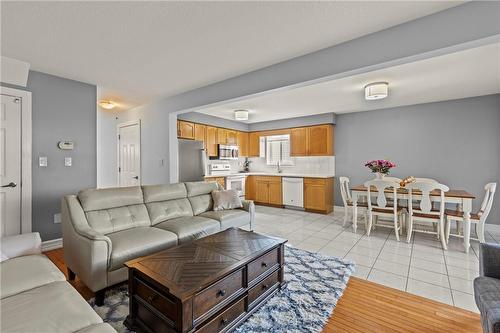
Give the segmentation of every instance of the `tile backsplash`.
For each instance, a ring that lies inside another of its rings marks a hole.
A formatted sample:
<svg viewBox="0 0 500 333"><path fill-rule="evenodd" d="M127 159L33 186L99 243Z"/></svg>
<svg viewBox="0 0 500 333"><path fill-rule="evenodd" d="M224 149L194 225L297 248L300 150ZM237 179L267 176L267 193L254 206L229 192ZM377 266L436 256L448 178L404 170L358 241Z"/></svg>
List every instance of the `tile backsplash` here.
<svg viewBox="0 0 500 333"><path fill-rule="evenodd" d="M293 166L282 166L283 172L294 173L323 174L335 174L335 156L323 156L319 157L290 157L293 162ZM252 162L250 165L250 171L257 172L276 172L277 168L276 166L267 166L265 158L255 158L248 158Z"/></svg>

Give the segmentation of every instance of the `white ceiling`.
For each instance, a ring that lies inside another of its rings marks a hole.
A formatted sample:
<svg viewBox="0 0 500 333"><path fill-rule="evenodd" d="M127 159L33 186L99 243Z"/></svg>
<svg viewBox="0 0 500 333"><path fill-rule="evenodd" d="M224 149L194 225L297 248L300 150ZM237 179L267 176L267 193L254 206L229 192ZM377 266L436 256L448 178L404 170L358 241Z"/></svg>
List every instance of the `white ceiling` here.
<svg viewBox="0 0 500 333"><path fill-rule="evenodd" d="M455 6L461 3L448 1L350 2L225 2L219 1L191 2L84 2L11 2L1 1L1 21L2 55L29 62L31 69L98 85L101 98L112 98L122 101L125 108L149 102L160 97L173 95L254 70L374 32Z"/></svg>
<svg viewBox="0 0 500 333"><path fill-rule="evenodd" d="M330 112L343 113L362 111L470 97L491 94L500 93L500 44L497 43L402 65L299 88L272 93L258 97L196 111L211 115L234 120L233 110L238 109L250 109L250 123L296 117ZM370 82L389 81L389 97L382 100L368 101L364 99L364 86Z"/></svg>

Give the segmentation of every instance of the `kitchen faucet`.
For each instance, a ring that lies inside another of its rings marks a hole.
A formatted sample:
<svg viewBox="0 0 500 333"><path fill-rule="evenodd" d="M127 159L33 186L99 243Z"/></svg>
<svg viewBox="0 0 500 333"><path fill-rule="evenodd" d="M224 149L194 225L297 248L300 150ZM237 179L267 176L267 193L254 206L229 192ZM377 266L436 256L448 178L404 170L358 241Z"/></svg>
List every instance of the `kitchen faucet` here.
<svg viewBox="0 0 500 333"><path fill-rule="evenodd" d="M277 171L278 173L282 173L281 165L281 161L279 159L277 162Z"/></svg>

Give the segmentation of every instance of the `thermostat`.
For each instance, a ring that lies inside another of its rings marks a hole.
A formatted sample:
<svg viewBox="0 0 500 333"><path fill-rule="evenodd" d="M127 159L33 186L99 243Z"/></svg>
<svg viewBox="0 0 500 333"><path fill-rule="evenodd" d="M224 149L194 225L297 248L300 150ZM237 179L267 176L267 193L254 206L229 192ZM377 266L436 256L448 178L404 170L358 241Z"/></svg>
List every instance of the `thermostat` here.
<svg viewBox="0 0 500 333"><path fill-rule="evenodd" d="M71 141L62 141L58 142L58 147L63 150L73 150L74 148L74 143Z"/></svg>

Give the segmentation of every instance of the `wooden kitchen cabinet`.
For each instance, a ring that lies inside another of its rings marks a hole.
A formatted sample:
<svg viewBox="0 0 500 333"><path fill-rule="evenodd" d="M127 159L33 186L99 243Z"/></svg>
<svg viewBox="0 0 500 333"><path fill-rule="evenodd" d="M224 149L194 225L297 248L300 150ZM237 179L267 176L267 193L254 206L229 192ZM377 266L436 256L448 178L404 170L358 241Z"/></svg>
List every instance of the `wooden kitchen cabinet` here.
<svg viewBox="0 0 500 333"><path fill-rule="evenodd" d="M295 128L291 129L290 138L291 149L290 152L291 156L306 156L307 154L307 129L308 128L305 127L301 128Z"/></svg>
<svg viewBox="0 0 500 333"><path fill-rule="evenodd" d="M237 143L236 143L239 147L239 156L242 157L247 157L249 156L248 151L249 147L248 146L249 135L247 132L243 132L239 131L238 133L237 131Z"/></svg>
<svg viewBox="0 0 500 333"><path fill-rule="evenodd" d="M207 126L206 129L206 146L207 152L209 157L218 155L217 146L217 127Z"/></svg>
<svg viewBox="0 0 500 333"><path fill-rule="evenodd" d="M205 182L216 182L223 188L225 188L225 177L206 177L205 180Z"/></svg>
<svg viewBox="0 0 500 333"><path fill-rule="evenodd" d="M227 130L223 128L217 128L217 144L226 144L227 138Z"/></svg>
<svg viewBox="0 0 500 333"><path fill-rule="evenodd" d="M226 130L226 144L231 145L236 145L237 143L237 131L231 130Z"/></svg>
<svg viewBox="0 0 500 333"><path fill-rule="evenodd" d="M333 210L333 178L304 178L304 208L309 211L327 214Z"/></svg>
<svg viewBox="0 0 500 333"><path fill-rule="evenodd" d="M177 136L178 138L187 139L194 139L195 137L195 124L190 122L179 120L177 122Z"/></svg>
<svg viewBox="0 0 500 333"><path fill-rule="evenodd" d="M204 148L206 148L206 130L207 126L205 125L195 123L194 126L194 139L199 141L203 141L204 143Z"/></svg>
<svg viewBox="0 0 500 333"><path fill-rule="evenodd" d="M333 147L333 125L326 124L328 125L322 125L307 127L307 136L306 140L307 144L307 151L306 156L334 156ZM292 144L293 147L293 141Z"/></svg>
<svg viewBox="0 0 500 333"><path fill-rule="evenodd" d="M259 157L260 153L260 141L259 143L260 137L260 132L250 132L249 135L248 146L249 144L248 152L248 156L251 157Z"/></svg>
<svg viewBox="0 0 500 333"><path fill-rule="evenodd" d="M282 206L282 192L281 177L275 176L255 176L255 195L254 199L256 203L267 205Z"/></svg>

